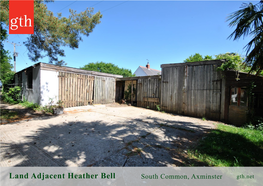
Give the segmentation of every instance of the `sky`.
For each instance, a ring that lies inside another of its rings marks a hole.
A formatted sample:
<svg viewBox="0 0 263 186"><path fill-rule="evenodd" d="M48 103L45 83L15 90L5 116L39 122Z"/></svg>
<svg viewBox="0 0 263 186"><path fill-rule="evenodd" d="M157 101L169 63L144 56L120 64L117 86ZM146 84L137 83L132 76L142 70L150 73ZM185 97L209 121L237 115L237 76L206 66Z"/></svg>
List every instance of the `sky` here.
<svg viewBox="0 0 263 186"><path fill-rule="evenodd" d="M57 1L53 3L47 3L48 9L56 14L60 12L66 17L69 15L69 8L79 12L84 11L86 7L94 7L94 12L100 11L103 16L100 24L97 25L93 31L88 37L83 36L83 41L79 43L79 48L73 50L68 47L64 47L66 57L60 58L64 60L69 67L79 68L91 62L101 62L112 63L121 68L131 69L133 74L139 66L145 66L149 60L150 68L161 70L161 64L174 63L180 63L190 56L199 53L204 56L209 55L213 56L221 53L232 52L236 52L244 56L246 53L244 49L245 45L249 42L250 37L242 38L237 41L227 38L235 29L228 26L227 17L235 11L239 10L244 1L149 1L76 1ZM28 57L26 48L23 43L29 35L10 34L7 41L17 43L21 45L16 47L16 51L19 53L16 62L17 64L16 69L19 71L34 64ZM11 44L5 42L4 47L12 53L14 49ZM49 63L49 58L43 58L39 62ZM257 4L257 1L252 2Z"/></svg>

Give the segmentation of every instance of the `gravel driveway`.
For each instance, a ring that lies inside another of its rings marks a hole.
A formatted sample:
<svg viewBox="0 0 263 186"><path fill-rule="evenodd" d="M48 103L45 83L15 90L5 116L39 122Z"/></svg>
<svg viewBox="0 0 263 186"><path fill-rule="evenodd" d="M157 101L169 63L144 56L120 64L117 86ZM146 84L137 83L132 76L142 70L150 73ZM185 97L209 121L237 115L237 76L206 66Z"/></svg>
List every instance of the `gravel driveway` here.
<svg viewBox="0 0 263 186"><path fill-rule="evenodd" d="M195 142L211 129L215 127L212 121L204 121L200 119L168 114L146 109L136 107L114 104L103 106L90 106L66 109L67 113L59 116L35 118L27 121L23 121L4 125L0 125L0 167L21 166L76 166L80 167L95 166L179 166L184 164L180 153L186 149L191 143Z"/></svg>

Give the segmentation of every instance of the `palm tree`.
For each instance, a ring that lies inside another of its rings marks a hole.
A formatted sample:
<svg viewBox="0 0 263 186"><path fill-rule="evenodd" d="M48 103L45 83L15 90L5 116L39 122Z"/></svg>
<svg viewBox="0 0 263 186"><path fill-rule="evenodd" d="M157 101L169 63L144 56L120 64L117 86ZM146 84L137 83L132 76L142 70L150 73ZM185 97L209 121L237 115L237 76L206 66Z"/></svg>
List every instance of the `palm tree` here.
<svg viewBox="0 0 263 186"><path fill-rule="evenodd" d="M245 61L248 65L252 66L251 71L257 71L257 75L259 72L263 70L263 18L263 0L260 1L260 2L256 4L248 3L243 3L240 10L237 11L233 13L228 17L227 21L230 21L229 26L232 27L236 26L236 28L232 34L228 37L230 38L234 37L234 40L236 40L243 36L244 37L249 35L252 36L252 40L244 47L246 50L246 57Z"/></svg>

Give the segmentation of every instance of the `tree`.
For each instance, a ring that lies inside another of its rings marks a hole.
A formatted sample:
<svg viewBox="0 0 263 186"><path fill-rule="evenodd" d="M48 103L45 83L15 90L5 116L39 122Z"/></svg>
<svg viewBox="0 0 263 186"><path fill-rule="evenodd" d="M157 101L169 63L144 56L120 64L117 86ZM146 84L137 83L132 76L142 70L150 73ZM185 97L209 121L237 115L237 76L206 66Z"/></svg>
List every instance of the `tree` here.
<svg viewBox="0 0 263 186"><path fill-rule="evenodd" d="M1 38L0 51L0 68L1 66L0 71L0 80L3 81L4 77L7 73L11 72L13 67L11 63L10 65L10 60L12 59L10 55L9 56L9 52L4 49L3 41L7 38L7 32L3 27L1 22L0 25Z"/></svg>
<svg viewBox="0 0 263 186"><path fill-rule="evenodd" d="M189 56L189 58L185 59L184 62L194 62L201 61L212 60L212 56L206 55L203 59L203 56L198 53L194 53L196 54Z"/></svg>
<svg viewBox="0 0 263 186"><path fill-rule="evenodd" d="M54 0L40 0L38 1L34 1L34 34L30 35L24 43L28 50L29 51L28 56L32 61L37 62L41 58L48 56L50 63L63 64L63 61L58 59L58 56L65 56L64 50L60 47L64 46L68 46L73 49L77 49L80 41L82 41L82 35L88 36L92 32L96 25L100 23L102 16L99 11L93 15L93 8L87 8L84 12L76 13L76 11L69 9L71 15L67 18L61 16L60 12L57 17L52 12L48 10L46 4L43 2L51 2ZM0 21L8 25L9 21L9 1L0 1Z"/></svg>
<svg viewBox="0 0 263 186"><path fill-rule="evenodd" d="M124 77L131 77L136 76L132 74L131 70L122 68L120 68L117 66L111 63L97 62L95 63L90 63L81 68L81 69L93 71L102 72L106 73L122 75Z"/></svg>
<svg viewBox="0 0 263 186"><path fill-rule="evenodd" d="M260 2L256 4L248 3L243 3L240 10L237 11L233 13L228 17L228 21L230 21L229 26L232 27L236 27L236 28L233 33L228 37L230 38L234 37L234 40L236 40L242 37L242 36L245 37L249 35L253 37L251 41L244 47L246 50L246 56L245 61L248 65L252 67L250 71L257 71L257 75L259 72L263 70L263 14L263 1L261 0Z"/></svg>

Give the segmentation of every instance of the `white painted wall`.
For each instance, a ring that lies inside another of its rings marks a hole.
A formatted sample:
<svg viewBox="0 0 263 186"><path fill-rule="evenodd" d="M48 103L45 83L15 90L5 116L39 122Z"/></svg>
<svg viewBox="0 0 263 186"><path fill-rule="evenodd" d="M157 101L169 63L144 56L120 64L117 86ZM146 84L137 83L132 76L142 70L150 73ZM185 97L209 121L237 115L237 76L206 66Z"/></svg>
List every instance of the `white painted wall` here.
<svg viewBox="0 0 263 186"><path fill-rule="evenodd" d="M136 76L147 76L145 72L139 67L138 68L134 73Z"/></svg>
<svg viewBox="0 0 263 186"><path fill-rule="evenodd" d="M40 82L40 95L41 99L40 101L40 105L44 106L49 104L50 102L50 98L53 99L54 103L52 104L56 104L59 98L59 79L58 77L59 73L55 71L41 70L40 71L41 75Z"/></svg>

